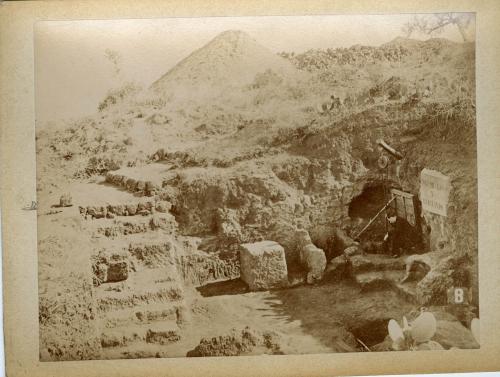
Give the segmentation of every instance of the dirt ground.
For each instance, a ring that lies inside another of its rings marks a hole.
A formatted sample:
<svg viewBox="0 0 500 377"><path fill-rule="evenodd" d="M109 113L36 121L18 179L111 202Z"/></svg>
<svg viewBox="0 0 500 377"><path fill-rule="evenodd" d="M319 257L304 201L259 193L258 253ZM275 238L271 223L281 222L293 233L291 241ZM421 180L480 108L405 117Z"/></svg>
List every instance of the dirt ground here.
<svg viewBox="0 0 500 377"><path fill-rule="evenodd" d="M242 329L247 326L258 332L273 331L280 335L280 350L285 354L299 354L360 351L361 345L353 336L348 336L346 331L362 332L364 327L373 327L372 331L378 333L371 339L364 339L370 346L383 341L386 335L386 323L402 311L407 312L413 311L416 307L399 298L392 292L373 292L368 295L359 293L358 289L348 284L328 284L317 286L305 286L283 290L259 292L237 293L239 285L240 292L247 290L241 281L211 283L219 287L208 289L212 292L206 297L195 295L190 299L191 317L188 323L180 330L181 340L173 344L165 346L150 346L147 351L160 351L170 357L181 357L198 345L200 339L216 337L228 333L233 329ZM124 350L117 348L104 355L111 358L119 357ZM218 295L216 290L225 291L228 284L232 293ZM127 347L127 351L131 352L134 348ZM142 349L137 345L136 350Z"/></svg>

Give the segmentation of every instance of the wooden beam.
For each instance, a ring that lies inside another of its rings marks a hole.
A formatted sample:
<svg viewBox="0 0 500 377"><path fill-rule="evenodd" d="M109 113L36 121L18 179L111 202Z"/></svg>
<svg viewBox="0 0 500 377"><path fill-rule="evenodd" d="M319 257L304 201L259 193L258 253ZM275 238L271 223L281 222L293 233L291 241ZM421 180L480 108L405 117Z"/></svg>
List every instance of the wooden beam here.
<svg viewBox="0 0 500 377"><path fill-rule="evenodd" d="M378 213L374 216L362 230L354 237L352 238L355 240L374 222L383 211L387 209L387 208L396 198L396 196L394 196L385 204L383 208L380 209Z"/></svg>

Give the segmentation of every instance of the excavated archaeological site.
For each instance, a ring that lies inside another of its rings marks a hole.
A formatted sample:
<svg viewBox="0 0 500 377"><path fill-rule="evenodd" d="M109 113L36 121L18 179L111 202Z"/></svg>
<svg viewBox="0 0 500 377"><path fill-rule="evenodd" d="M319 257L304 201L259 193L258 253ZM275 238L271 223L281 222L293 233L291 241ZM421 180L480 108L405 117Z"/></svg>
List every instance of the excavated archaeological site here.
<svg viewBox="0 0 500 377"><path fill-rule="evenodd" d="M130 84L109 91L92 117L37 126L37 168L40 354L42 361L93 359L300 354L310 353L394 351L387 327L391 318L401 324L403 315L411 322L424 311L433 313L437 325L432 340L444 349L480 347L470 331L472 318L478 317L477 274L477 197L474 42L458 43L436 38L423 41L399 38L382 45L306 51L301 54L272 52L242 31L226 31L191 54L146 89ZM451 187L445 216L426 211L420 199L422 170L437 172L448 177ZM459 286L470 292L467 302L460 305L450 303L448 290ZM388 217L397 216L397 230L388 247ZM391 196L392 190L405 193L410 200L403 209Z"/></svg>

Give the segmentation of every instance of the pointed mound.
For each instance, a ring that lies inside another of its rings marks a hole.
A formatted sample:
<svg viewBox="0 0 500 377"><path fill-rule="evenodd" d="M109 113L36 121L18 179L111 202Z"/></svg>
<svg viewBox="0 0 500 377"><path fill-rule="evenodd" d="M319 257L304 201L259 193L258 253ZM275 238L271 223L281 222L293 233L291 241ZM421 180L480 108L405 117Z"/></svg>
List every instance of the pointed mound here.
<svg viewBox="0 0 500 377"><path fill-rule="evenodd" d="M183 93L190 96L208 91L212 94L223 91L229 87L235 87L250 84L258 73L270 70L286 78L292 78L300 75L297 69L288 61L259 44L245 32L234 30L229 30L220 34L204 46L195 51L180 62L158 80L152 84L151 89L158 94L167 94L171 93L177 97Z"/></svg>

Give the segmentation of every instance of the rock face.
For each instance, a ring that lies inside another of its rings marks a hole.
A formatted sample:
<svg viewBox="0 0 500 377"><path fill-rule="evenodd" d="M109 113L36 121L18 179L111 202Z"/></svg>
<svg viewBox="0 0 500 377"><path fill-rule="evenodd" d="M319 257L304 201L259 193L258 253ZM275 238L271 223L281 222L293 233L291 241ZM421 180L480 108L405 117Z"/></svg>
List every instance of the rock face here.
<svg viewBox="0 0 500 377"><path fill-rule="evenodd" d="M349 261L345 255L340 255L340 256L333 258L328 264L325 270L325 280L334 281L338 281L342 279L347 278L349 274Z"/></svg>
<svg viewBox="0 0 500 377"><path fill-rule="evenodd" d="M182 277L185 281L196 286L201 286L212 281L233 279L238 277L239 269L236 261L230 260L222 260L216 256L205 253L201 251L197 251L196 253L188 255L181 256L178 267Z"/></svg>
<svg viewBox="0 0 500 377"><path fill-rule="evenodd" d="M405 280L414 280L418 282L416 288L417 300L422 305L447 305L447 292L450 287L463 287L468 288L471 286L472 274L467 257L458 257L444 253L441 251L417 255L413 255L407 258L406 263L406 273Z"/></svg>
<svg viewBox="0 0 500 377"><path fill-rule="evenodd" d="M261 241L261 242L242 244L240 248L241 279L247 284L251 290L263 290L273 288L285 287L288 282L288 275L284 249L281 245L273 241Z"/></svg>
<svg viewBox="0 0 500 377"><path fill-rule="evenodd" d="M438 320L436 333L433 339L443 346L446 349L454 347L462 349L472 349L479 348L479 344L475 340L470 330L463 326L459 321L454 318L446 319Z"/></svg>
<svg viewBox="0 0 500 377"><path fill-rule="evenodd" d="M338 228L334 230L334 248L339 254L350 247L356 245L356 242L349 237L344 230Z"/></svg>

